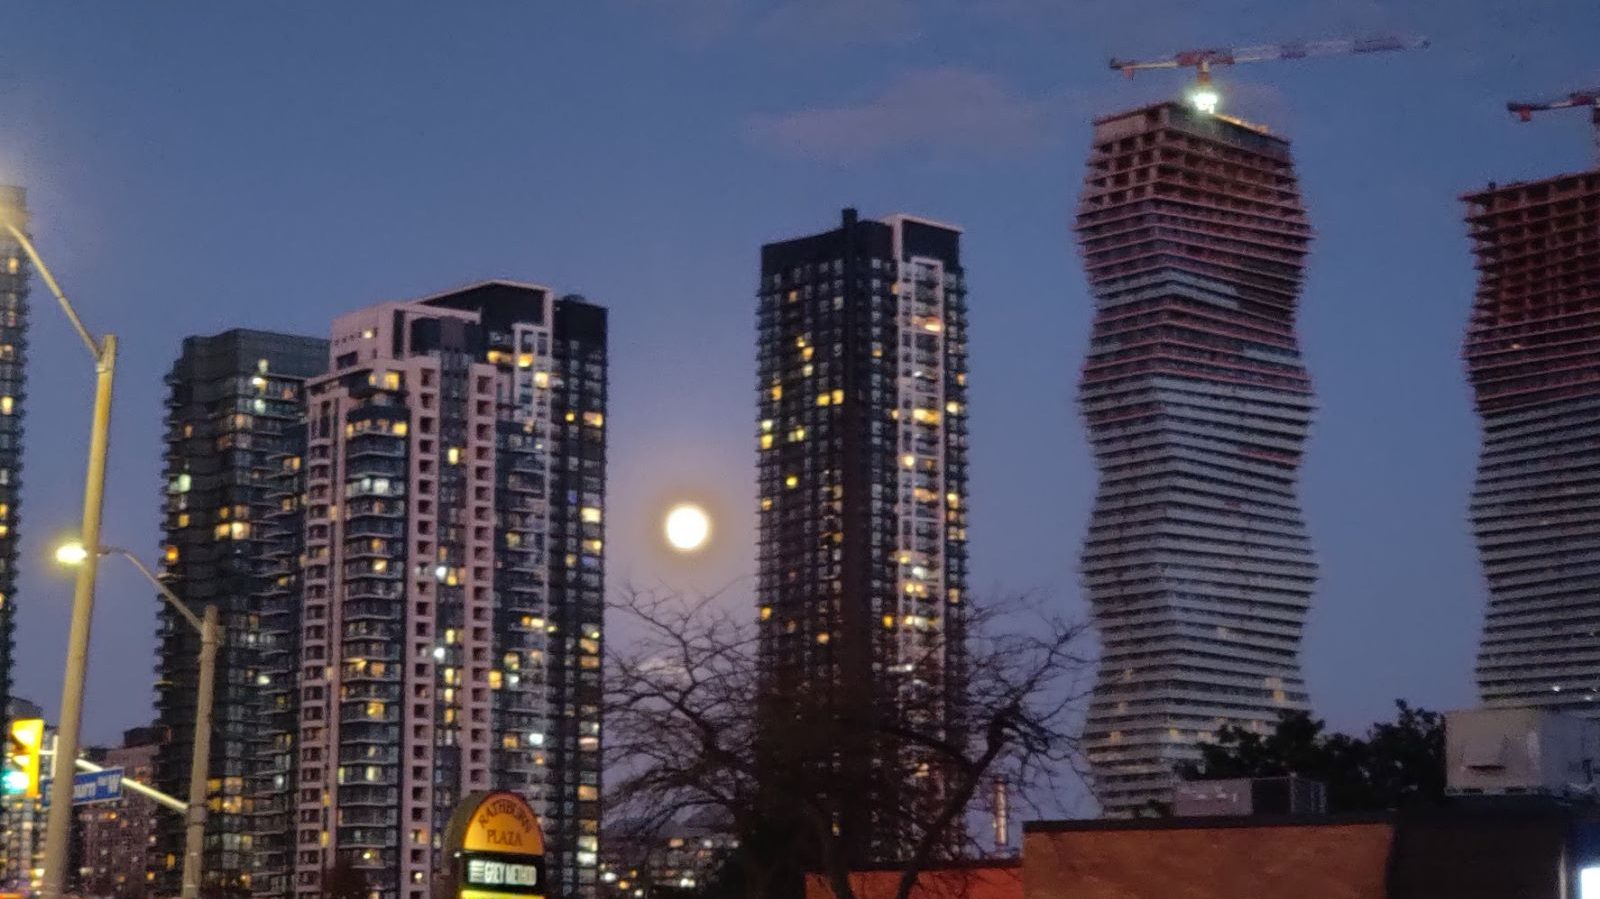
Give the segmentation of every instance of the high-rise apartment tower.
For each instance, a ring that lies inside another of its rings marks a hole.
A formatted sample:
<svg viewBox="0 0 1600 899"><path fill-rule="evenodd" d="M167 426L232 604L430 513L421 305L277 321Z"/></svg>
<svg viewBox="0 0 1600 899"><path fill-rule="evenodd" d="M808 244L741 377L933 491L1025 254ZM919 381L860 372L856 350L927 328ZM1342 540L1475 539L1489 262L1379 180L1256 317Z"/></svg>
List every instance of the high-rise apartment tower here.
<svg viewBox="0 0 1600 899"><path fill-rule="evenodd" d="M264 680L263 658L273 644L262 627L264 611L284 566L275 553L280 541L264 524L282 511L272 484L284 454L296 454L305 380L325 369L327 341L251 330L231 330L214 336L185 338L180 355L167 376L165 479L162 512L164 582L197 613L207 605L217 604L224 635L218 654L209 776L212 785L204 851L205 888L226 891L259 887L252 877L257 764L272 751L268 721L274 710L268 698L277 684ZM155 784L170 795L187 796L195 719L200 635L168 605L158 602L157 723L170 736L156 747ZM152 888L175 893L180 885L185 825L181 816L159 815L152 865L158 876Z"/></svg>
<svg viewBox="0 0 1600 899"><path fill-rule="evenodd" d="M1084 735L1097 795L1106 814L1121 816L1169 799L1176 765L1199 758L1198 747L1224 725L1270 730L1281 712L1307 707L1298 650L1317 571L1297 498L1296 481L1313 402L1294 331L1295 310L1310 236L1286 140L1236 120L1168 102L1097 119L1076 228L1097 310L1079 397L1101 477L1082 560L1082 573L1101 640L1101 663Z"/></svg>
<svg viewBox="0 0 1600 899"><path fill-rule="evenodd" d="M967 566L967 294L958 229L909 216L864 221L848 208L836 230L763 246L758 296L759 614L768 728L808 727L792 720L795 708L811 708L820 721L917 717L959 740L966 670L964 639ZM843 799L839 826L857 861L897 858L909 836L888 809L920 791L936 795L943 782L909 751L876 737L870 747L841 747L835 770L815 772L833 783ZM781 730L767 740L774 747L785 741Z"/></svg>
<svg viewBox="0 0 1600 899"><path fill-rule="evenodd" d="M26 394L25 373L28 315L28 264L21 247L8 237L0 237L0 709L6 708L12 694L15 600L19 531L19 504L22 460L23 410ZM26 197L23 188L0 185L0 205L26 215Z"/></svg>
<svg viewBox="0 0 1600 899"><path fill-rule="evenodd" d="M79 880L84 894L107 896L147 895L155 873L148 864L155 839L155 821L172 813L148 798L129 791L116 801L84 805L77 814L83 844ZM146 726L125 731L122 746L108 749L98 762L107 767L121 768L125 776L143 783L152 783L157 747L164 735L162 728Z"/></svg>
<svg viewBox="0 0 1600 899"><path fill-rule="evenodd" d="M593 896L599 851L600 693L605 469L606 315L602 308L539 287L495 281L416 301L388 303L343 316L334 323L329 372L309 385L297 784L295 890L301 899L319 896L321 876L340 857L353 863L381 899L427 899L441 868L444 828L456 803L472 790L513 789L532 799L545 821L550 896Z"/></svg>
<svg viewBox="0 0 1600 899"><path fill-rule="evenodd" d="M1479 691L1485 704L1564 708L1584 715L1600 713L1600 441L1600 170L1496 187L1465 196L1479 280L1464 350L1484 437L1470 513L1490 593L1477 664Z"/></svg>

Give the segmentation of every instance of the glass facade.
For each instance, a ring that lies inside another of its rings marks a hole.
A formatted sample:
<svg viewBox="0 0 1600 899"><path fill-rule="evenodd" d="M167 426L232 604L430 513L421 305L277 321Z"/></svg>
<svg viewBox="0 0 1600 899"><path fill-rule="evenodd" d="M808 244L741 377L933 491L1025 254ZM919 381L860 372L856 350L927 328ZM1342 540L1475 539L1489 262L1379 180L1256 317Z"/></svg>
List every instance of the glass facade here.
<svg viewBox="0 0 1600 899"><path fill-rule="evenodd" d="M217 669L204 868L207 888L243 892L252 889L252 853L258 829L256 783L262 761L271 757L271 722L287 686L268 675L278 648L274 610L282 607L281 579L292 567L270 522L284 511L280 479L284 461L298 454L303 383L326 365L325 340L235 329L212 337L188 337L167 379L161 573L168 586L197 613L207 605L217 605L224 631ZM187 796L192 746L200 636L166 604L158 602L157 724L172 736L157 749L155 786L172 795ZM179 890L185 826L180 817L164 815L159 818L154 859L158 890Z"/></svg>
<svg viewBox="0 0 1600 899"><path fill-rule="evenodd" d="M15 598L20 516L21 452L23 433L23 409L26 397L25 365L27 348L29 267L21 247L8 237L0 237L0 710L6 707L12 695ZM0 185L0 204L17 211L26 219L26 197L23 188Z"/></svg>
<svg viewBox="0 0 1600 899"><path fill-rule="evenodd" d="M758 303L758 608L770 771L783 771L782 746L798 730L826 731L826 722L860 716L897 719L959 740L965 688L967 413L966 291L957 229L907 216L865 222L846 209L839 229L763 247ZM858 861L895 859L909 837L905 804L937 800L944 783L911 748L873 736L871 744L842 749L831 766L814 774L837 788L840 831Z"/></svg>

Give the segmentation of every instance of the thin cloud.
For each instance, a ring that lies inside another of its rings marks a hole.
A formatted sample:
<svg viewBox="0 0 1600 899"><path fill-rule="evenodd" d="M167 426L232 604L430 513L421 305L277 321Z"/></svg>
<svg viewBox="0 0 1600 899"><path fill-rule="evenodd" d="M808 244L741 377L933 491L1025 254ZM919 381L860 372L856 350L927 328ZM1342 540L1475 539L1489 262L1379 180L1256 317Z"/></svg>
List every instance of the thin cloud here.
<svg viewBox="0 0 1600 899"><path fill-rule="evenodd" d="M934 156L1010 156L1038 148L1048 142L1047 102L1016 93L1004 80L992 74L960 68L936 68L904 72L876 97L854 104L753 116L746 121L746 137L756 146L783 155L849 165L902 151Z"/></svg>
<svg viewBox="0 0 1600 899"><path fill-rule="evenodd" d="M911 0L789 0L755 21L753 32L763 39L782 42L808 41L824 39L832 43L846 42L860 44L906 44L920 37L918 12Z"/></svg>
<svg viewBox="0 0 1600 899"><path fill-rule="evenodd" d="M919 22L926 11L911 0L786 0L776 3L753 0L632 0L632 7L659 16L688 47L701 48L730 41L752 39L774 44L814 46L820 48L867 44L905 44L920 38Z"/></svg>

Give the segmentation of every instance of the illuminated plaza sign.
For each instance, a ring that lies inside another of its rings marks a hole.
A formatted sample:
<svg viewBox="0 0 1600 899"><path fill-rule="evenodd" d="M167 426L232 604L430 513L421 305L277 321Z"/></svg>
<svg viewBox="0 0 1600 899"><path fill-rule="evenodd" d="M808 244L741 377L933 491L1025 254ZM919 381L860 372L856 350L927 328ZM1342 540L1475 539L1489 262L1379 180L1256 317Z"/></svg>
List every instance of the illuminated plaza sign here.
<svg viewBox="0 0 1600 899"><path fill-rule="evenodd" d="M544 838L537 817L523 796L512 792L471 793L457 808L447 829L446 844L449 851L459 899L522 899L545 896Z"/></svg>

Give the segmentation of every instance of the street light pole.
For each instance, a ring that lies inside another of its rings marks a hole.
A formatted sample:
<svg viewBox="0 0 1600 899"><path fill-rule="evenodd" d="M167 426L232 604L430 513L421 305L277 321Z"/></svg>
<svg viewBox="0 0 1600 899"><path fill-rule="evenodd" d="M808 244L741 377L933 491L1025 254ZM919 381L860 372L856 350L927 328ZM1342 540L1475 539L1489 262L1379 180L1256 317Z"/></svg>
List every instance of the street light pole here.
<svg viewBox="0 0 1600 899"><path fill-rule="evenodd" d="M50 793L51 804L47 815L41 892L42 899L60 899L64 889L72 816L73 773L71 763L78 756L83 694L87 672L92 613L95 599L97 560L92 553L77 572L64 674L61 710L57 723L57 761ZM80 539L88 546L99 546L117 343L115 335L106 335L98 342L86 328L23 229L7 214L0 224L21 247L58 302L95 361L96 385L85 485ZM64 766L58 760L69 759Z"/></svg>
<svg viewBox="0 0 1600 899"><path fill-rule="evenodd" d="M128 560L158 591L164 600L198 631L201 638L200 665L195 726L192 741L191 769L186 818L186 830L181 899L198 899L202 880L204 831L208 813L207 788L211 738L213 727L214 687L217 652L220 641L219 613L215 605L206 605L200 618L132 553L122 548L102 547L96 555L117 554Z"/></svg>

